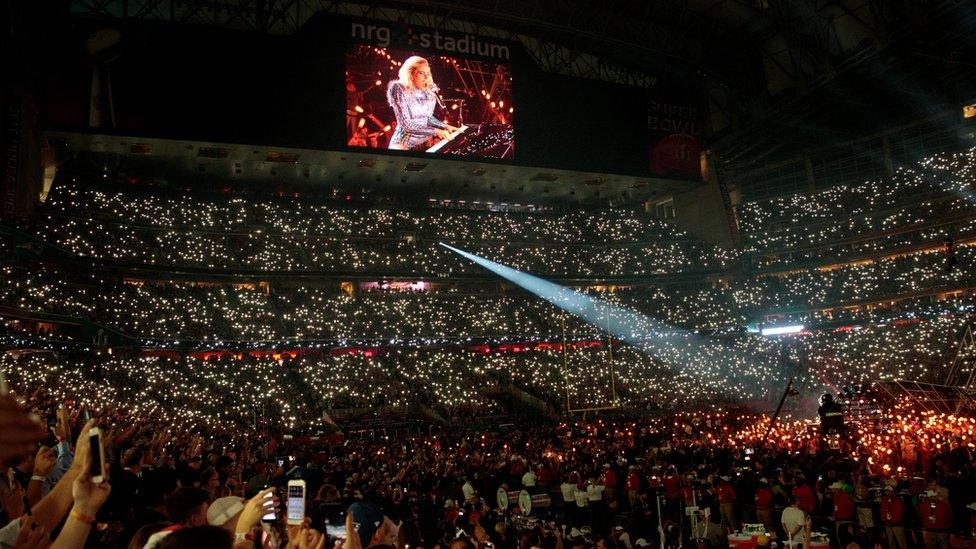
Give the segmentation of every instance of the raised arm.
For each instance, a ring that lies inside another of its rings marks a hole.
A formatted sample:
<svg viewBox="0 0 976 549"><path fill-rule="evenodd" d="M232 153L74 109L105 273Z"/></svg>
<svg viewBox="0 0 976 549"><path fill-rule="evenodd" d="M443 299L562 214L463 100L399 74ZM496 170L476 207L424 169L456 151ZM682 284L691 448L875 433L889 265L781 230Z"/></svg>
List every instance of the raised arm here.
<svg viewBox="0 0 976 549"><path fill-rule="evenodd" d="M92 480L90 469L91 461L90 451L85 457L81 467L72 484L72 496L74 504L60 533L51 548L56 549L68 549L84 547L94 522L97 511L106 500L110 491L110 485L106 482L95 484ZM104 477L108 475L108 464L103 464Z"/></svg>
<svg viewBox="0 0 976 549"><path fill-rule="evenodd" d="M63 518L73 502L72 487L75 480L81 473L90 458L90 446L88 438L89 431L94 424L94 420L89 420L82 429L77 439L75 457L67 471L47 495L40 500L32 509L33 516L37 523L45 527L49 531L53 531Z"/></svg>

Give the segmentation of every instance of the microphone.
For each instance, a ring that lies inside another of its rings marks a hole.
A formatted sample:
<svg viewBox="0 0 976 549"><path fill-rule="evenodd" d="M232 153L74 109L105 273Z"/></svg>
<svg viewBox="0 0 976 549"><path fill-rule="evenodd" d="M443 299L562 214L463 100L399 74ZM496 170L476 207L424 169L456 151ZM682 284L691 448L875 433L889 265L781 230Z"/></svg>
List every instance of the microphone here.
<svg viewBox="0 0 976 549"><path fill-rule="evenodd" d="M441 108L446 110L446 107L439 93L440 89L436 84L432 84L429 88L429 91L434 94L437 101Z"/></svg>

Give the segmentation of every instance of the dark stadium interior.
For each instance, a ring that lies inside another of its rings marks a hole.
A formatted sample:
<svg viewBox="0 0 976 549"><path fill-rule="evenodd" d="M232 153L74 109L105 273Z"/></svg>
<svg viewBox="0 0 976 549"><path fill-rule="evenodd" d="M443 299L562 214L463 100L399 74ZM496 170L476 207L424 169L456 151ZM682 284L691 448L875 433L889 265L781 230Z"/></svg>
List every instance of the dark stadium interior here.
<svg viewBox="0 0 976 549"><path fill-rule="evenodd" d="M963 549L976 547L976 5L964 0L340 1L325 0L4 0L2 39L0 235L0 547L530 549Z"/></svg>

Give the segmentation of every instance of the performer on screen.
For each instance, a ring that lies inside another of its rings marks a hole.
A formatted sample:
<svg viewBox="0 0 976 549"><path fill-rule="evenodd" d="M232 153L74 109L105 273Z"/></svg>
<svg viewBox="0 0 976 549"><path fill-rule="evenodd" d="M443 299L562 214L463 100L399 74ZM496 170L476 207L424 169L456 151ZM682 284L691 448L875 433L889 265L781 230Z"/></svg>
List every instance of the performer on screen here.
<svg viewBox="0 0 976 549"><path fill-rule="evenodd" d="M390 82L387 89L387 99L395 114L397 126L390 140L389 149L406 150L424 150L430 147L434 136L443 139L449 139L459 129L437 119L433 115L437 100L436 93L438 89L432 78L430 66L427 60L418 56L411 56L400 66L398 79Z"/></svg>

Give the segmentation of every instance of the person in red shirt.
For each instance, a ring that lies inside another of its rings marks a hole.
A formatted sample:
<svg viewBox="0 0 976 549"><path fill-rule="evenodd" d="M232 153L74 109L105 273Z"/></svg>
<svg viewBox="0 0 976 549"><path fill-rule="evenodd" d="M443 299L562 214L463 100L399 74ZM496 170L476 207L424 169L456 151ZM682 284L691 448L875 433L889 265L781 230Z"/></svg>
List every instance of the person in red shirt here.
<svg viewBox="0 0 976 549"><path fill-rule="evenodd" d="M685 506L692 506L697 504L695 489L695 476L690 474L685 476L681 484L681 496Z"/></svg>
<svg viewBox="0 0 976 549"><path fill-rule="evenodd" d="M772 504L773 494L767 478L760 478L758 487L756 491L754 503L756 508L756 518L758 522L766 526L767 531L774 531L774 525L772 521Z"/></svg>
<svg viewBox="0 0 976 549"><path fill-rule="evenodd" d="M661 481L664 492L664 508L665 516L672 518L676 520L681 517L681 480L674 465L670 465L666 471L665 475Z"/></svg>
<svg viewBox="0 0 976 549"><path fill-rule="evenodd" d="M829 488L831 491L833 505L832 516L835 523L837 539L839 540L847 525L853 521L855 513L855 506L851 495L846 492L843 485L839 482L835 482Z"/></svg>
<svg viewBox="0 0 976 549"><path fill-rule="evenodd" d="M721 476L715 484L715 492L720 508L721 519L724 524L732 529L737 530L738 526L735 516L735 508L736 494L728 476Z"/></svg>
<svg viewBox="0 0 976 549"><path fill-rule="evenodd" d="M908 549L904 528L904 504L902 500L894 494L894 487L890 485L886 487L886 492L880 503L880 516L885 528L889 549Z"/></svg>
<svg viewBox="0 0 976 549"><path fill-rule="evenodd" d="M816 497L811 487L805 483L805 479L802 477L797 477L795 486L792 491L792 494L797 497L797 507L799 508L809 515L815 513L816 501Z"/></svg>
<svg viewBox="0 0 976 549"><path fill-rule="evenodd" d="M949 529L952 524L952 515L950 506L946 501L938 497L936 492L928 491L918 506L918 511L921 518L926 549L949 549Z"/></svg>
<svg viewBox="0 0 976 549"><path fill-rule="evenodd" d="M634 465L630 465L628 471L628 475L626 480L628 497L631 509L633 508L640 486L640 477Z"/></svg>
<svg viewBox="0 0 976 549"><path fill-rule="evenodd" d="M604 491L608 490L612 490L617 487L617 472L613 470L609 463L603 463L603 487Z"/></svg>
<svg viewBox="0 0 976 549"><path fill-rule="evenodd" d="M680 478L677 473L672 467L667 472L662 481L665 499L670 503L681 499L681 485Z"/></svg>
<svg viewBox="0 0 976 549"><path fill-rule="evenodd" d="M551 485L555 477L555 473L554 469L549 462L538 463L536 471L538 493L549 493L551 489Z"/></svg>
<svg viewBox="0 0 976 549"><path fill-rule="evenodd" d="M454 501L451 499L447 499L444 504L444 519L447 523L452 524L456 520L460 513L460 509L456 506Z"/></svg>
<svg viewBox="0 0 976 549"><path fill-rule="evenodd" d="M608 499L612 499L613 493L617 486L617 475L614 469L611 467L609 463L604 463L603 468L602 484L604 487L604 494Z"/></svg>

